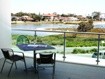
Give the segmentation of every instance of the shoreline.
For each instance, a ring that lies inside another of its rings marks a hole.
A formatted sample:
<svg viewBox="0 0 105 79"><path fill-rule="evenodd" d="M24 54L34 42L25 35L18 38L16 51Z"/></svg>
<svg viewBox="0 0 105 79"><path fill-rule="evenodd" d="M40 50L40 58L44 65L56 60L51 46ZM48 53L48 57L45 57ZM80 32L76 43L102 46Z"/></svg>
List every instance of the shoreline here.
<svg viewBox="0 0 105 79"><path fill-rule="evenodd" d="M11 24L63 24L59 22L56 22L44 21L35 22L27 21L26 22L22 21L11 21Z"/></svg>
<svg viewBox="0 0 105 79"><path fill-rule="evenodd" d="M35 22L25 21L27 22L21 21L11 21L11 24L77 24L81 22L82 21L77 21L65 22L52 22L46 21L48 22L44 21ZM99 24L105 24L105 21L94 21L93 23L94 25Z"/></svg>
<svg viewBox="0 0 105 79"><path fill-rule="evenodd" d="M94 21L93 24L105 24L105 21Z"/></svg>

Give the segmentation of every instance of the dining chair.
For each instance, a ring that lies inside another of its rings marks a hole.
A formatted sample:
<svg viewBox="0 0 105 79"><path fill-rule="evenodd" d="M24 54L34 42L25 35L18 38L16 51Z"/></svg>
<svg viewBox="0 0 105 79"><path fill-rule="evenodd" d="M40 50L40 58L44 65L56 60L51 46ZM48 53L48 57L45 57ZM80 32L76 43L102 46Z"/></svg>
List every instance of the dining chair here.
<svg viewBox="0 0 105 79"><path fill-rule="evenodd" d="M18 36L16 44L29 44L29 38L28 40L27 36L23 35L19 35L21 36Z"/></svg>
<svg viewBox="0 0 105 79"><path fill-rule="evenodd" d="M11 66L8 73L8 78L10 74L10 73L14 63L15 63L15 66L17 70L17 67L16 62L19 61L23 61L24 63L26 72L27 72L27 68L25 59L24 54L23 52L13 51L12 49L8 48L1 48L1 50L3 54L5 59L1 69L1 73L2 73L4 66L6 62L11 64ZM18 55L14 53L16 52L17 53L23 54L22 55Z"/></svg>
<svg viewBox="0 0 105 79"><path fill-rule="evenodd" d="M56 53L39 53L39 59L38 57L36 61L37 61L38 76L38 79L39 79L39 72L40 68L45 68L45 69L49 67L52 67L53 68L52 79L54 79L55 71L55 63L56 57Z"/></svg>

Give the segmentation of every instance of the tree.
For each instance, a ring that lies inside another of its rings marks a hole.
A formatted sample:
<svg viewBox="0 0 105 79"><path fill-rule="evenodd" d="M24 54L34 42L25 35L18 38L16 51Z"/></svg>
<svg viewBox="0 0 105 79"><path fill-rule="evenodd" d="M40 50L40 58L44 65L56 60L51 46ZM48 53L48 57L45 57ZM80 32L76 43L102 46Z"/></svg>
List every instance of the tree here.
<svg viewBox="0 0 105 79"><path fill-rule="evenodd" d="M13 18L10 20L15 21L17 20L16 17L11 17Z"/></svg>
<svg viewBox="0 0 105 79"><path fill-rule="evenodd" d="M92 16L89 15L85 17L88 19L92 19Z"/></svg>
<svg viewBox="0 0 105 79"><path fill-rule="evenodd" d="M34 13L32 13L31 12L30 17L34 19L34 21L40 21L41 19L41 15L40 14L38 15Z"/></svg>
<svg viewBox="0 0 105 79"><path fill-rule="evenodd" d="M99 20L100 18L100 12L96 12L96 11L92 13L92 18L95 20Z"/></svg>
<svg viewBox="0 0 105 79"><path fill-rule="evenodd" d="M86 32L92 29L93 29L94 25L93 27L93 22L94 21L90 20L87 22L83 22L79 23L79 25L77 29L78 32Z"/></svg>
<svg viewBox="0 0 105 79"><path fill-rule="evenodd" d="M27 15L30 15L28 13L20 12L19 12L15 14L15 16L20 17Z"/></svg>
<svg viewBox="0 0 105 79"><path fill-rule="evenodd" d="M61 17L67 17L69 16L65 14L61 14Z"/></svg>

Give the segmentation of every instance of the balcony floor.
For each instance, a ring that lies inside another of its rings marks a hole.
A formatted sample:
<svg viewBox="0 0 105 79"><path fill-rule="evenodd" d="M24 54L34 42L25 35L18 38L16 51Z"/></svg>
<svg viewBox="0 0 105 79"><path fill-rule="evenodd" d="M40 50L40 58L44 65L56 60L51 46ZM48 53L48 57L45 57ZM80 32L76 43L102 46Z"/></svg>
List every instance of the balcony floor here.
<svg viewBox="0 0 105 79"><path fill-rule="evenodd" d="M78 64L68 63L60 62L56 62L56 68L55 75L55 79L105 79L105 68L103 67L93 66ZM20 61L20 62L17 63L18 68L17 71L13 65L13 69L12 70L9 78L7 76L8 71L10 67L10 64L6 63L3 71L1 75L0 73L0 79L34 79L38 79L38 77L37 73L31 72L33 71L28 71L27 75L23 69L24 69L24 63ZM42 70L42 68L39 73L40 73L40 79L51 79L51 75L52 71L49 69ZM33 64L32 60L33 62L32 58L26 58L27 67L29 67ZM3 63L3 60L5 59L0 59L0 70L1 68L1 67Z"/></svg>

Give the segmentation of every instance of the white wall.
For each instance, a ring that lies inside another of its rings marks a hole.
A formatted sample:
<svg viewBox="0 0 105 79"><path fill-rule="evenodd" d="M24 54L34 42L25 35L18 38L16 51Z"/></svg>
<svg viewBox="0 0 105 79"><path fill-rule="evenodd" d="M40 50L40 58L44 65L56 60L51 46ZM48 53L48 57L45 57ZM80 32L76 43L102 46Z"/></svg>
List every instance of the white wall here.
<svg viewBox="0 0 105 79"><path fill-rule="evenodd" d="M11 47L11 14L10 10L11 6L10 8L10 1L12 0L0 0L0 48L3 48L8 47L6 48ZM0 50L0 59L2 56L2 54Z"/></svg>

